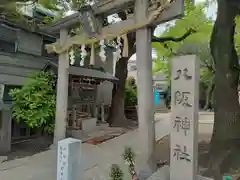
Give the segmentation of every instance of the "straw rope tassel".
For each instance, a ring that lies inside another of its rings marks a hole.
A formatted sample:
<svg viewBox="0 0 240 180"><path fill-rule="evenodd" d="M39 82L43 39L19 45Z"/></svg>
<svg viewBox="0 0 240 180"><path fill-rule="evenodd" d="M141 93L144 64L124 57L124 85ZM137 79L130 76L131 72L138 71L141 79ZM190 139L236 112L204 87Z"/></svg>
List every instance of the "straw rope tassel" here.
<svg viewBox="0 0 240 180"><path fill-rule="evenodd" d="M117 58L116 53L117 52L113 52L113 76L115 76L116 66L118 56Z"/></svg>
<svg viewBox="0 0 240 180"><path fill-rule="evenodd" d="M81 57L80 66L84 66L84 62L87 55L87 53L85 49L85 44L82 44L81 47Z"/></svg>
<svg viewBox="0 0 240 180"><path fill-rule="evenodd" d="M69 56L70 61L70 65L74 65L75 61L75 57L73 48L72 47L69 53L70 58Z"/></svg>
<svg viewBox="0 0 240 180"><path fill-rule="evenodd" d="M128 39L127 34L123 35L122 37L124 41L123 48L122 56L124 57L128 57L128 52L129 54L128 49L129 51L128 43Z"/></svg>
<svg viewBox="0 0 240 180"><path fill-rule="evenodd" d="M95 43L91 44L91 52L90 61L90 65L95 65L95 48L94 44Z"/></svg>

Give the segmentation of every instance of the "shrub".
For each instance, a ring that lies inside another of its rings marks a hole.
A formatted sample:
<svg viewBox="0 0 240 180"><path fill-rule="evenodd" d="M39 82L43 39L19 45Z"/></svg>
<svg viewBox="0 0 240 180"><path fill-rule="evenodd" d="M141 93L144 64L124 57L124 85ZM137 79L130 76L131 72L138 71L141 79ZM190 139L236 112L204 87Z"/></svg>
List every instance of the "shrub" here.
<svg viewBox="0 0 240 180"><path fill-rule="evenodd" d="M138 105L137 104L137 89L135 81L135 79L131 77L127 79L125 87L125 107L134 106Z"/></svg>
<svg viewBox="0 0 240 180"><path fill-rule="evenodd" d="M123 155L123 156L125 163L128 167L129 172L131 176L132 180L138 180L137 174L135 168L135 154L132 149L133 148L127 147L126 146ZM110 173L110 179L113 180L123 180L124 176L124 174L120 167L116 164L114 164L111 166Z"/></svg>
<svg viewBox="0 0 240 180"><path fill-rule="evenodd" d="M125 90L125 107L134 106L138 105L137 104L137 93L135 89L134 91L134 89L130 87L126 87Z"/></svg>
<svg viewBox="0 0 240 180"><path fill-rule="evenodd" d="M12 108L13 116L16 121L26 123L29 127L34 128L40 128L44 129L49 132L53 132L54 127L53 122L53 118L55 115L56 98L56 94L53 86L55 83L55 77L53 74L45 72L38 72L30 76L30 77L24 86L20 89L14 89L10 91L10 95L12 96L13 100L13 104Z"/></svg>
<svg viewBox="0 0 240 180"><path fill-rule="evenodd" d="M123 180L124 176L124 174L120 167L116 164L113 164L111 167L110 172L110 176L111 180Z"/></svg>

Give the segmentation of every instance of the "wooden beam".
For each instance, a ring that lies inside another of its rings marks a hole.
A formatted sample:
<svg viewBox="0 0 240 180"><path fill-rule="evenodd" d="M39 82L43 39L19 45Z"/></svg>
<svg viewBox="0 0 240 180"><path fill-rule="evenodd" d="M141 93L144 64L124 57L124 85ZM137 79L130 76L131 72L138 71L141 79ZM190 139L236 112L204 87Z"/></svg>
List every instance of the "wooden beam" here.
<svg viewBox="0 0 240 180"><path fill-rule="evenodd" d="M184 0L176 0L176 1L171 4L171 5L166 11L162 12L160 16L154 20L153 24L155 25L159 25L159 24L173 20L177 18L182 18L184 14ZM149 13L154 12L154 9L149 9Z"/></svg>
<svg viewBox="0 0 240 180"><path fill-rule="evenodd" d="M134 4L134 0L101 0L101 1L93 5L92 8L94 10L94 14L97 15L102 15L107 16L123 10L121 9L125 9L130 6L128 5ZM72 27L80 24L80 20L79 17L80 13L78 12L75 13L62 19L61 19L52 24L40 27L40 29L46 31L46 32L50 32L56 34L58 34L60 29L62 28L69 29Z"/></svg>
<svg viewBox="0 0 240 180"><path fill-rule="evenodd" d="M131 32L135 31L140 28L150 25L150 24L157 25L163 22L165 22L181 16L183 15L183 0L176 0L171 3L165 4L161 13L159 17L158 17L154 20L150 22L149 23L147 18L140 23L137 23L134 16L129 17L128 19L102 28L102 33L98 36L93 38L88 36L84 33L80 35L76 35L72 37L69 37L66 41L62 46L58 42L48 45L46 45L48 52L53 52L60 53L66 51L73 45L87 44L91 44L95 42L97 42L102 39L111 39ZM148 10L148 18L150 18L154 12L156 12L157 8L151 8L149 9Z"/></svg>
<svg viewBox="0 0 240 180"><path fill-rule="evenodd" d="M100 36L95 38L91 38L85 33L80 34L82 35L76 35L72 37L69 37L62 46L60 44L58 40L56 43L46 45L46 49L51 53L52 52L61 53L68 50L72 45L89 44L91 44L97 42L102 39L111 39L121 35L124 34L123 30L130 27L130 28L134 28L136 25L134 18L133 18L114 24L104 27Z"/></svg>
<svg viewBox="0 0 240 180"><path fill-rule="evenodd" d="M105 0L101 1L92 6L93 10L95 11L95 15L103 14L106 15L110 15L118 12L123 10L124 9L129 8L130 5L133 6L135 0Z"/></svg>

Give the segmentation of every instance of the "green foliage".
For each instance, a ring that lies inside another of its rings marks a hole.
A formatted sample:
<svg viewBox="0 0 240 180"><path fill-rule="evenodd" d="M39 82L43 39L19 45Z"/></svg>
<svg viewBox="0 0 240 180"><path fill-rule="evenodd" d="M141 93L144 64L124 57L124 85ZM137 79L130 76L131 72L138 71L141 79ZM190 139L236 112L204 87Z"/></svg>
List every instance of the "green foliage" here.
<svg viewBox="0 0 240 180"><path fill-rule="evenodd" d="M125 147L123 155L125 161L131 162L130 161L134 162L135 160L135 154L132 149L132 148L129 147Z"/></svg>
<svg viewBox="0 0 240 180"><path fill-rule="evenodd" d="M53 22L54 20L54 19L48 16L46 16L43 21L45 24L49 24Z"/></svg>
<svg viewBox="0 0 240 180"><path fill-rule="evenodd" d="M236 21L235 19L236 24L235 35L235 47L238 54L239 56L240 52L240 16L237 16Z"/></svg>
<svg viewBox="0 0 240 180"><path fill-rule="evenodd" d="M125 89L125 95L124 97L125 107L136 106L137 104L137 89L135 79L131 77L129 77L126 82Z"/></svg>
<svg viewBox="0 0 240 180"><path fill-rule="evenodd" d="M55 81L55 77L53 74L45 72L37 72L30 77L24 86L20 89L15 89L11 90L10 94L13 99L13 106L12 108L13 116L18 122L22 122L26 123L29 127L34 128L45 128L45 131L52 132L54 128L53 121L52 121L55 114L56 98L56 94L53 88L53 85Z"/></svg>
<svg viewBox="0 0 240 180"><path fill-rule="evenodd" d="M99 0L72 0L72 8L78 9L82 7L83 5L88 4L92 4L98 1Z"/></svg>
<svg viewBox="0 0 240 180"><path fill-rule="evenodd" d="M203 9L209 6L209 2L207 1L204 3L200 3L193 5L187 0L185 6L186 10L185 15L182 19L177 20L173 26L169 27L161 37L180 37L184 34L191 28L197 31L182 41L180 42L166 42L164 45L159 43L153 43L153 47L156 48L157 52L158 59L156 61L156 65L154 69L153 68L153 73L160 71L166 74L170 79L171 75L171 64L170 59L174 56L182 55L187 54L195 54L199 57L201 66L201 78L204 82L208 82L212 76L212 72L206 67L212 66L213 62L210 51L209 44L211 34L213 26L212 20L207 17Z"/></svg>
<svg viewBox="0 0 240 180"><path fill-rule="evenodd" d="M132 88L136 89L136 81L134 77L128 77L126 81L126 86L132 87Z"/></svg>
<svg viewBox="0 0 240 180"><path fill-rule="evenodd" d="M136 106L137 104L137 94L135 89L134 91L134 89L130 87L126 87L125 90L125 101L124 99L125 103L125 107Z"/></svg>
<svg viewBox="0 0 240 180"><path fill-rule="evenodd" d="M125 163L128 167L128 170L132 178L132 179L137 180L137 174L135 168L135 154L131 147L125 147L124 151L123 156ZM113 164L111 167L110 172L110 176L111 180L123 180L124 176L124 174L120 167L116 164Z"/></svg>
<svg viewBox="0 0 240 180"><path fill-rule="evenodd" d="M162 44L158 43L153 43L153 47L156 48L158 57L161 58L161 57L165 57L165 59L168 59L175 54L177 50L182 46L188 44L200 44L204 43L209 42L212 29L213 25L212 21L206 17L206 15L203 10L206 5L207 4L199 4L194 6L193 7L192 5L190 10L188 10L186 14L183 18L176 21L174 26L169 27L166 31L161 37L180 37L184 34L185 34L187 30L191 28L197 31L197 32L193 34L184 40L180 42L168 42L164 44L166 44L168 48Z"/></svg>
<svg viewBox="0 0 240 180"><path fill-rule="evenodd" d="M111 180L123 180L124 175L122 170L121 169L117 164L113 164L111 167L110 172L110 176Z"/></svg>
<svg viewBox="0 0 240 180"><path fill-rule="evenodd" d="M128 165L128 168L130 175L131 173L132 179L136 179L137 175L135 168L135 154L133 150L131 150L133 149L129 147L125 147L123 155L125 163L126 164Z"/></svg>
<svg viewBox="0 0 240 180"><path fill-rule="evenodd" d="M153 71L152 69L153 74L156 74L157 72L161 72L165 74L165 75L168 79L169 83L170 82L171 72L171 61L169 61L165 59L164 58L163 56L162 59L159 59L155 60L154 65Z"/></svg>
<svg viewBox="0 0 240 180"><path fill-rule="evenodd" d="M0 11L9 19L13 21L11 22L15 22L24 23L25 19L24 17L16 7L16 4L14 3L9 3L3 7L0 6Z"/></svg>
<svg viewBox="0 0 240 180"><path fill-rule="evenodd" d="M21 24L21 25L25 26L25 25L30 27L28 28L32 28L33 25L36 26L35 22L29 21L19 10L19 8L25 6L24 2L25 3L28 2L28 5L30 1L26 0L3 0L5 1L1 3L3 4L2 7L0 2L0 11L4 13L6 15L7 19L15 23ZM59 2L56 0L39 0L37 1L33 1L32 3L33 7L39 5L47 9L52 11L59 12L62 18L62 8L59 8ZM54 21L52 18L48 17L47 17L44 19L44 23L50 23ZM18 3L23 3L22 5L16 4Z"/></svg>
<svg viewBox="0 0 240 180"><path fill-rule="evenodd" d="M58 6L56 5L58 5L58 1L56 0L38 0L38 4L42 5L44 8L51 10L59 11L60 10Z"/></svg>

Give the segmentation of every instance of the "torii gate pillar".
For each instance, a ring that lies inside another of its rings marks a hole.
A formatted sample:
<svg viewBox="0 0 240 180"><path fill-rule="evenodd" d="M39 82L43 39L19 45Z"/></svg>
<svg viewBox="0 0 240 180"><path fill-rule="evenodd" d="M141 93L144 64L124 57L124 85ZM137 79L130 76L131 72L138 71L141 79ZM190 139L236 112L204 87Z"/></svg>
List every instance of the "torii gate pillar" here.
<svg viewBox="0 0 240 180"><path fill-rule="evenodd" d="M66 134L67 115L68 97L68 82L69 76L68 72L69 64L69 55L67 50L66 52L59 54L58 69L57 91L56 104L55 124L54 139L54 145L57 145L58 141L59 141L65 138ZM68 29L60 29L60 43L64 43L68 37Z"/></svg>
<svg viewBox="0 0 240 180"><path fill-rule="evenodd" d="M143 156L141 156L141 161L148 163L146 164L141 164L143 169L148 169L146 176L151 175L152 172L156 171L156 162L154 153L155 149L155 132L154 109L153 91L152 70L152 48L151 39L152 33L150 28L146 27L136 31L136 54L137 60L136 62L137 66L138 92L138 108L139 134L139 138L140 142L139 143L141 147L141 151L143 151ZM148 0L135 0L135 16L136 21L140 23L147 18Z"/></svg>

